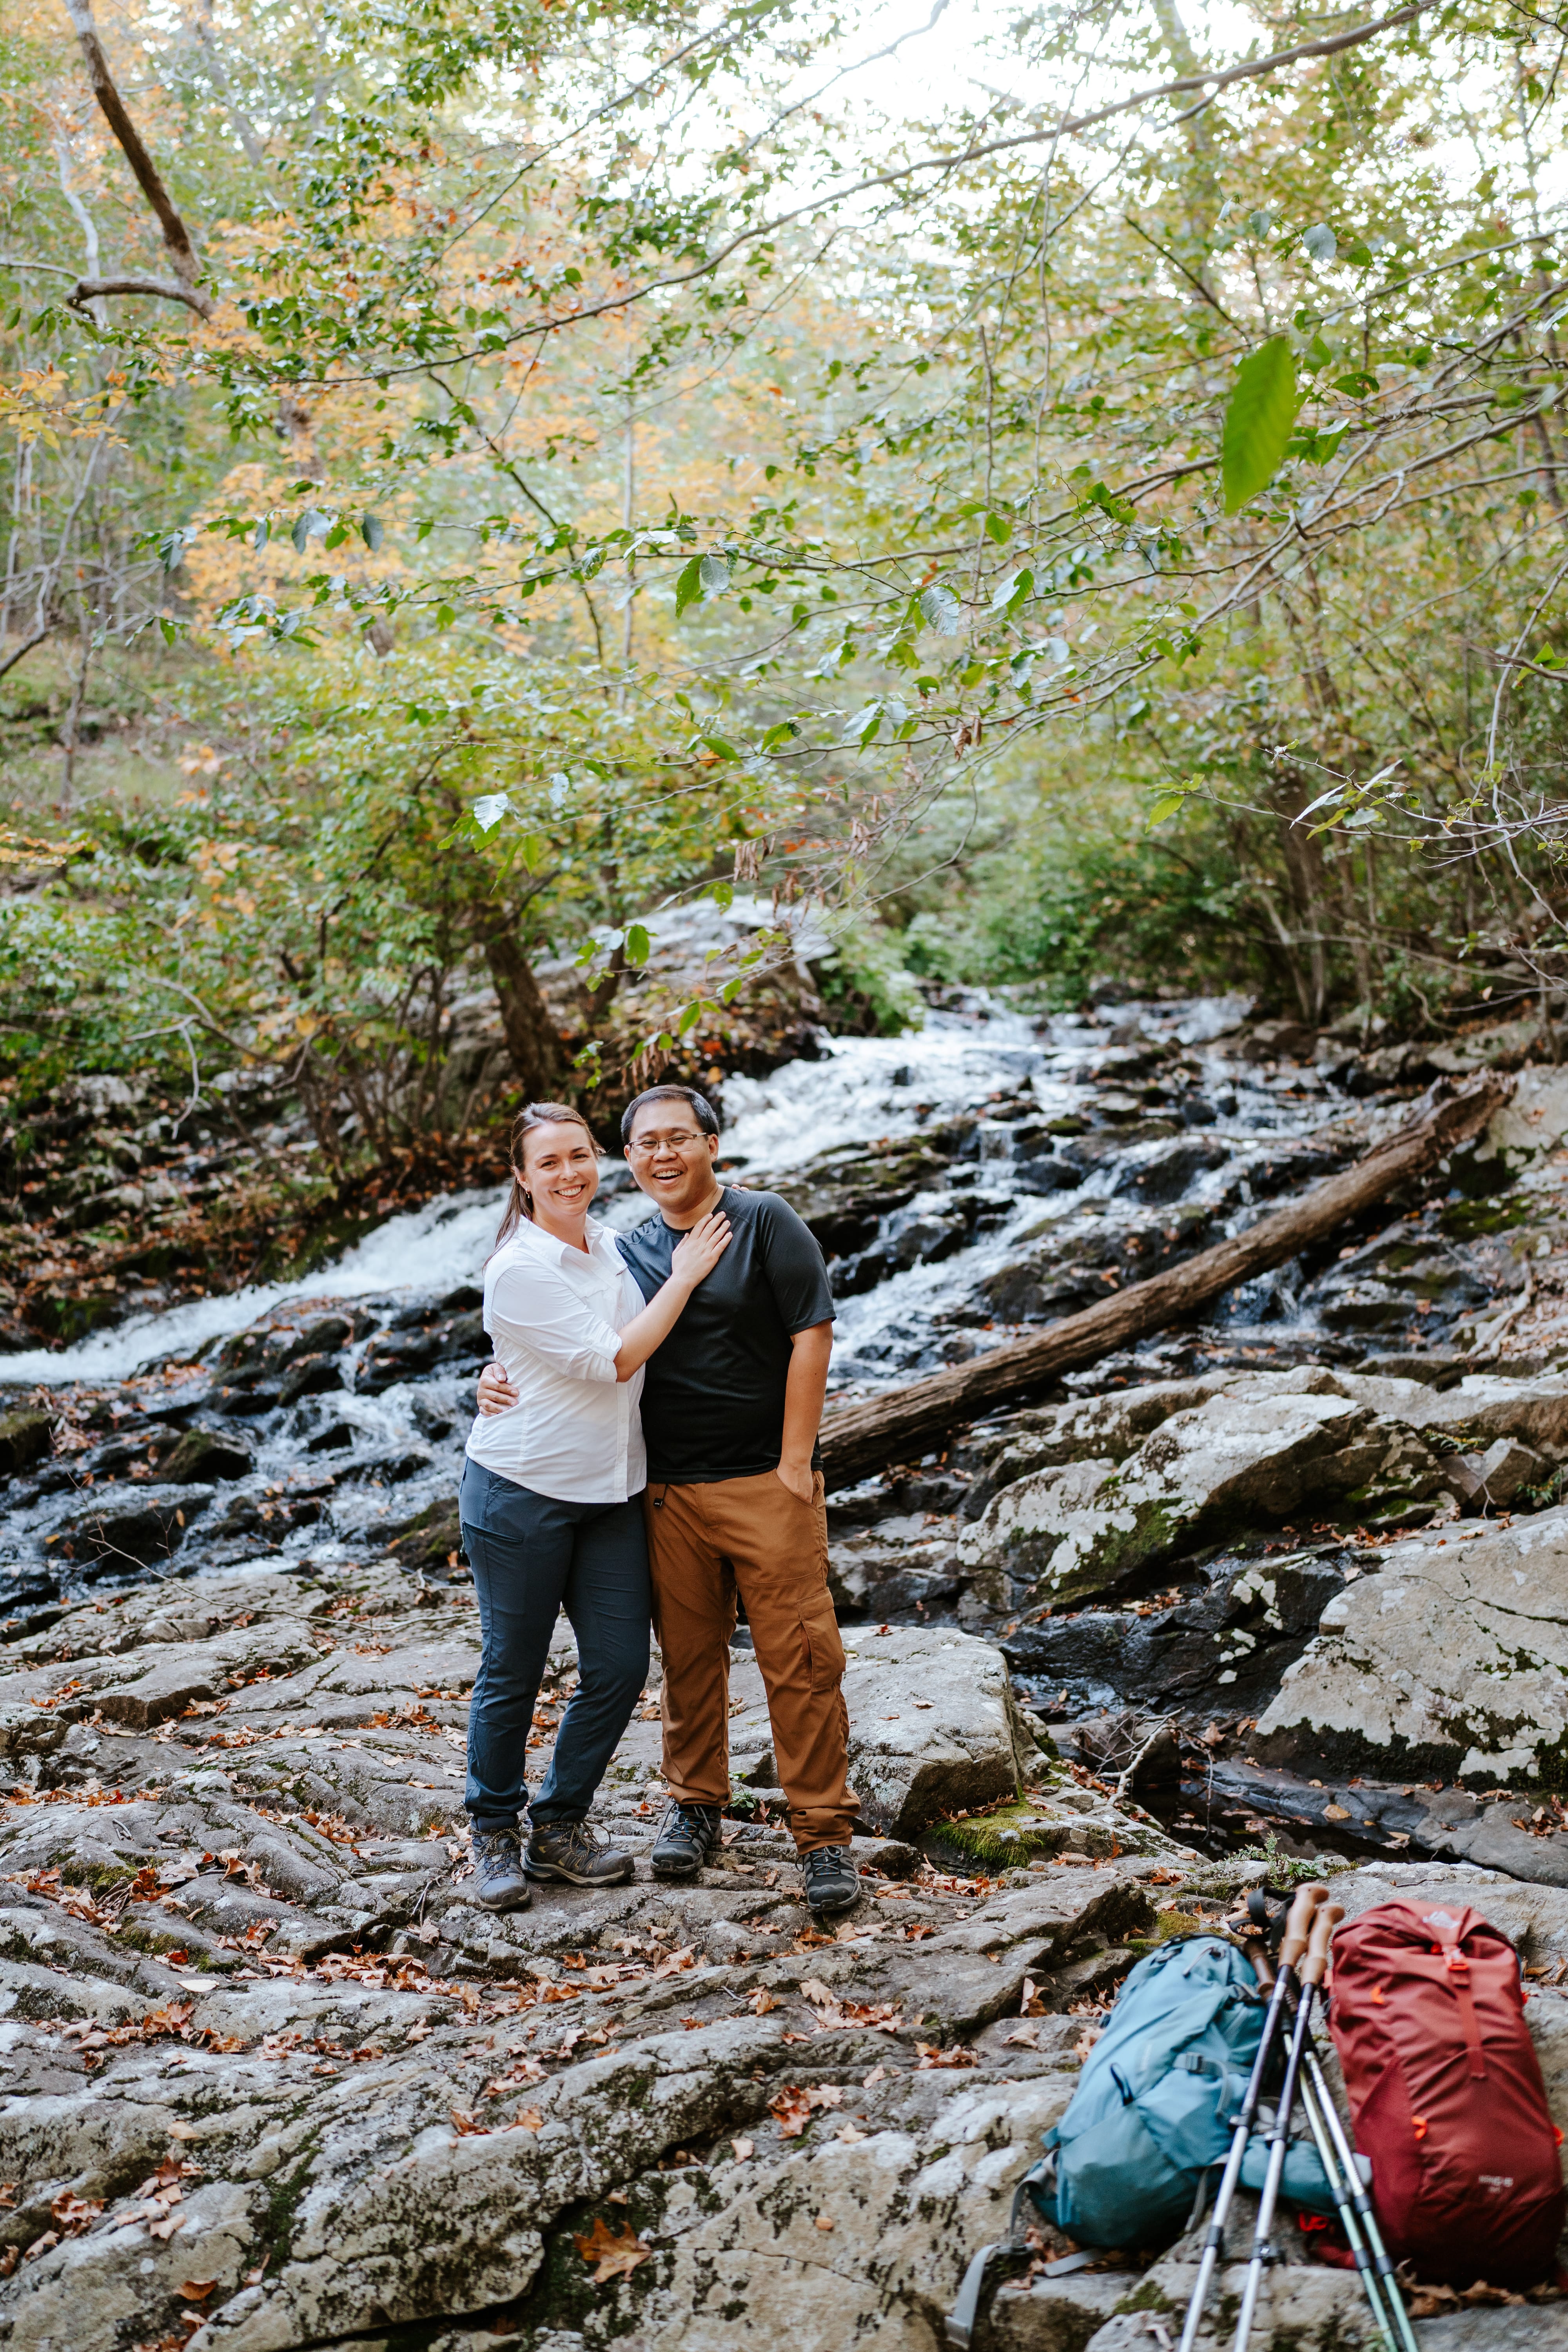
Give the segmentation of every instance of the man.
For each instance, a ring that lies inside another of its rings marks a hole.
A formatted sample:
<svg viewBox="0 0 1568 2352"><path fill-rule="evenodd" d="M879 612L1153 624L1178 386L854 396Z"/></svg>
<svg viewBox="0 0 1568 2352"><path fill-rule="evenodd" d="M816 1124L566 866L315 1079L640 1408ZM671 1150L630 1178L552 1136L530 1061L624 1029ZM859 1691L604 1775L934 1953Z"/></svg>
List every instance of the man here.
<svg viewBox="0 0 1568 2352"><path fill-rule="evenodd" d="M788 1801L809 1909L826 1918L844 1915L860 1897L848 1844L858 1803L847 1784L847 1717L841 1687L845 1659L827 1585L826 1507L816 1443L830 1358L834 1309L821 1251L807 1227L777 1194L721 1187L713 1170L721 1135L713 1108L694 1089L661 1085L638 1095L622 1118L622 1139L635 1181L658 1211L618 1244L640 1287L650 1299L668 1277L676 1244L704 1214L722 1207L734 1238L647 1366L641 1412L649 1467L646 1497L655 1626L663 1657L664 1773L671 1798L652 1853L656 1876L694 1876L717 1848L729 1788L727 1668L740 1595L767 1695L779 1780ZM503 1376L492 1366L480 1381L481 1408L508 1401Z"/></svg>

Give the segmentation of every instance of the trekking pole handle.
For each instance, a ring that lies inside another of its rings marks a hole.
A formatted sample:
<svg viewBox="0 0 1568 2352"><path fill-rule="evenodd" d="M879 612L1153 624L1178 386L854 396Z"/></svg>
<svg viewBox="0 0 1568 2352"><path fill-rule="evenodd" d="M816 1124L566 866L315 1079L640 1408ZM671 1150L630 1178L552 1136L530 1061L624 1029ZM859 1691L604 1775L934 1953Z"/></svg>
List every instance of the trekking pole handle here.
<svg viewBox="0 0 1568 2352"><path fill-rule="evenodd" d="M1314 1916L1306 1956L1300 1965L1298 1974L1302 1986L1315 1989L1321 1985L1327 1968L1330 1942L1335 1928L1344 1916L1344 1907L1340 1904L1325 1903L1317 1909Z"/></svg>
<svg viewBox="0 0 1568 2352"><path fill-rule="evenodd" d="M1245 1954L1252 1966L1260 1990L1271 1992L1276 1978L1276 1970L1265 1941L1256 1938L1247 1942L1244 1948Z"/></svg>
<svg viewBox="0 0 1568 2352"><path fill-rule="evenodd" d="M1279 1968L1295 1968L1309 1946L1313 1917L1318 1906L1327 1901L1329 1890L1326 1885L1315 1883L1300 1888L1291 1903L1279 1951Z"/></svg>

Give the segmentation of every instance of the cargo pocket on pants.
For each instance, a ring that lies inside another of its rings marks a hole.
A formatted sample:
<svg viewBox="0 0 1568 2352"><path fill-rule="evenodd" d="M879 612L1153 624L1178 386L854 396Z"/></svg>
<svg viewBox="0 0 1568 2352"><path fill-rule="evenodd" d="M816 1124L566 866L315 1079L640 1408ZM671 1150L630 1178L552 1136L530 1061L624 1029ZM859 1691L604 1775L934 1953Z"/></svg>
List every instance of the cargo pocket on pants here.
<svg viewBox="0 0 1568 2352"><path fill-rule="evenodd" d="M845 1670L846 1656L828 1593L825 1591L803 1605L801 1612L801 1629L808 1672L809 1686L813 1693L825 1693L837 1688Z"/></svg>

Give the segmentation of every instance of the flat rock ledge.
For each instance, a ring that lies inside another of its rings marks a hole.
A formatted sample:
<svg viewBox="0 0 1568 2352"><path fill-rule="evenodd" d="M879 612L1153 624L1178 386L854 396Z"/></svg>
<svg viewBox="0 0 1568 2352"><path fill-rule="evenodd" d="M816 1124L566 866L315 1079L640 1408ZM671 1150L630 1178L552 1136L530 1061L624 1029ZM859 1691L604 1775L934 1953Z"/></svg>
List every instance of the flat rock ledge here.
<svg viewBox="0 0 1568 2352"><path fill-rule="evenodd" d="M346 2342L392 2352L731 2352L742 2330L786 2328L798 2352L933 2352L970 2254L1005 2231L1016 2183L1069 2098L1091 2036L1125 1970L1161 1937L1214 1920L1247 1867L1205 1864L1036 1743L990 1645L944 1629L851 1627L847 1686L867 1829L856 1841L866 1900L833 1935L809 1927L788 1839L768 1818L771 1759L754 1658L731 1658L736 1812L712 1869L672 1887L647 1869L659 1809L656 1686L606 1777L598 1818L637 1860L633 1883L600 1891L542 1887L527 1911L494 1918L471 1903L461 1827L463 1723L477 1654L472 1601L385 1563L349 1570L325 1559L285 1574L275 1560L75 1608L13 1641L0 1694L11 1786L0 1832L0 2345L29 2352L280 2352ZM1542 1981L1568 1959L1568 1893L1455 1864L1405 1869L1418 1888L1462 1886L1519 1939L1539 1987L1529 2011L1557 2115L1568 2122L1568 1996ZM1160 2267L998 2298L994 2343L1110 2350L1162 2317ZM1036 1859L984 1879L930 1862L933 1826L1023 1786ZM1336 2277L1296 2263L1274 2284L1281 2344L1288 2313L1316 2314L1299 2345L1357 2344ZM542 1765L576 1665L563 1629L537 1717ZM1392 1892L1399 1864L1336 1880L1352 1911ZM1534 2308L1471 2318L1557 2323Z"/></svg>

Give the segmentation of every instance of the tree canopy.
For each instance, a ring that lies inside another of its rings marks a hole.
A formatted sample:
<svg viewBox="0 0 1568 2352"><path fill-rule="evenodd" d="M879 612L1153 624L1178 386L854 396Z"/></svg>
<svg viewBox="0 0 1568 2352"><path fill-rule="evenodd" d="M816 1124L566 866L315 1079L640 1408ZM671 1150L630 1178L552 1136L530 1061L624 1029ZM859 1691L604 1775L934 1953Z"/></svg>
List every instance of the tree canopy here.
<svg viewBox="0 0 1568 2352"><path fill-rule="evenodd" d="M760 888L775 919L669 998L645 988L616 1050L658 1056L704 1030L787 945L791 908L810 904L873 961L1071 994L1105 961L1156 979L1246 979L1310 1021L1449 1020L1560 984L1564 544L1561 16L1508 4L1243 14L1222 51L1169 0L862 20L825 6L523 0L492 7L200 0L175 10L17 0L5 24L0 436L9 477L0 682L12 719L0 946L5 1057L24 1095L66 1069L159 1055L202 1076L266 1066L300 1093L329 1160L463 1115L439 1083L444 1023L465 989L493 991L516 1082L532 1092L595 1078L605 1013L676 906ZM562 956L581 969L582 1033L563 1041L536 974Z"/></svg>

